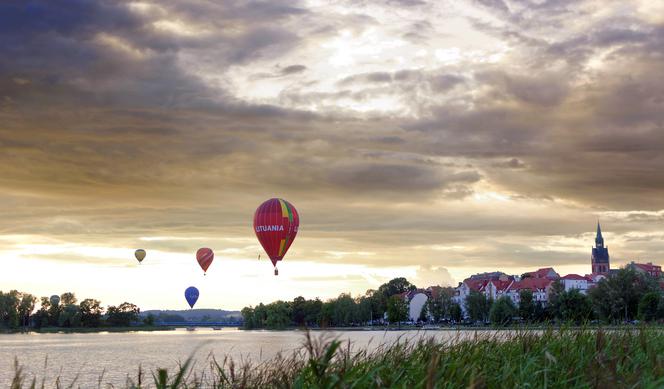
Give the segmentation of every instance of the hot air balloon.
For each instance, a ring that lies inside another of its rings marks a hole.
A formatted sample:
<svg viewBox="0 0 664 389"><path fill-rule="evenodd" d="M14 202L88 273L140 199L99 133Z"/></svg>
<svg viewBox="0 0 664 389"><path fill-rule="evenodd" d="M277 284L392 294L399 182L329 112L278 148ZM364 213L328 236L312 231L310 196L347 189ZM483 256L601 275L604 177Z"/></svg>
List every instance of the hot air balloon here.
<svg viewBox="0 0 664 389"><path fill-rule="evenodd" d="M292 243L298 231L299 223L299 216L294 206L285 200L276 198L272 198L259 206L255 213L253 225L256 236L275 267L275 275L278 275L277 262L282 260Z"/></svg>
<svg viewBox="0 0 664 389"><path fill-rule="evenodd" d="M58 306L60 301L60 297L57 295L52 295L50 298L50 302L52 306Z"/></svg>
<svg viewBox="0 0 664 389"><path fill-rule="evenodd" d="M192 286L186 289L184 294L187 301L191 308L193 308L199 297L199 292L197 288Z"/></svg>
<svg viewBox="0 0 664 389"><path fill-rule="evenodd" d="M208 248L200 248L196 254L196 258L200 266L204 271L204 275L211 264L214 258L214 254L212 250Z"/></svg>
<svg viewBox="0 0 664 389"><path fill-rule="evenodd" d="M146 255L146 251L142 249L137 249L135 252L135 256L139 263L140 264L145 257Z"/></svg>

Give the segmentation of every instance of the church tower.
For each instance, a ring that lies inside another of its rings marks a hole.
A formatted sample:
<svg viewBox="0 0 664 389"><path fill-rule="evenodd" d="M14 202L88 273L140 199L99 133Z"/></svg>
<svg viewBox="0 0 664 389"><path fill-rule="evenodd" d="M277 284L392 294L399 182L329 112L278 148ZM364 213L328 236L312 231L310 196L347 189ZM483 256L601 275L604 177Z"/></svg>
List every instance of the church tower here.
<svg viewBox="0 0 664 389"><path fill-rule="evenodd" d="M597 232L595 240L595 246L596 247L592 248L591 261L592 273L597 274L608 275L610 271L610 263L609 258L608 247L604 247L604 240L602 236L601 229L599 222L598 221L597 228Z"/></svg>

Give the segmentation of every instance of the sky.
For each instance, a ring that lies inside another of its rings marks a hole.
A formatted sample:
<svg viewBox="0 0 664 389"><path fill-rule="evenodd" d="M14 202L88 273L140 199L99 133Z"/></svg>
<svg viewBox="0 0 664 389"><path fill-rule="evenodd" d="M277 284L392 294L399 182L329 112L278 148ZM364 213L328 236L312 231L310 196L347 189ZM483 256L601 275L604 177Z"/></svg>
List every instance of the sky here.
<svg viewBox="0 0 664 389"><path fill-rule="evenodd" d="M184 288L194 284L202 291L197 307L231 309L299 296L329 298L343 292L358 295L394 277L404 276L418 286L454 285L475 272L501 270L513 275L551 265L560 273L588 273L596 223L600 220L614 268L633 260L664 262L664 3L652 1L573 0L179 1L9 1L0 5L0 290L17 289L42 296L72 291L80 298L95 297L107 305L130 301L144 308L185 309ZM253 212L264 200L274 197L286 198L300 213L300 230L276 277L252 231ZM195 250L208 246L217 253L207 276L196 266ZM148 255L139 267L132 255L137 248L144 248Z"/></svg>

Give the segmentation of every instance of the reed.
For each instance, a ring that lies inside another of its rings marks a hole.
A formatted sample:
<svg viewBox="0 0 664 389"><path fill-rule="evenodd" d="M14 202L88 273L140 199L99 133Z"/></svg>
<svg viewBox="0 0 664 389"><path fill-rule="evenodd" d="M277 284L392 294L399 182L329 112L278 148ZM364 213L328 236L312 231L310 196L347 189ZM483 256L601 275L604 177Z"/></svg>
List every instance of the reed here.
<svg viewBox="0 0 664 389"><path fill-rule="evenodd" d="M139 366L136 378L127 379L126 388L190 389L195 388L363 388L383 387L406 388L664 388L664 333L661 329L644 327L637 329L594 329L562 328L531 331L508 330L491 333L478 332L470 339L465 337L442 342L424 338L416 341L403 340L392 344L380 346L372 351L354 350L349 343L307 332L301 349L289 355L279 355L268 361L257 364L248 359L237 361L226 357L219 359L212 355L205 358L203 365L195 365L192 356L172 372L162 369L146 374ZM26 377L17 364L12 389L43 387L30 377ZM60 387L78 387L74 384ZM99 387L105 387L100 380Z"/></svg>

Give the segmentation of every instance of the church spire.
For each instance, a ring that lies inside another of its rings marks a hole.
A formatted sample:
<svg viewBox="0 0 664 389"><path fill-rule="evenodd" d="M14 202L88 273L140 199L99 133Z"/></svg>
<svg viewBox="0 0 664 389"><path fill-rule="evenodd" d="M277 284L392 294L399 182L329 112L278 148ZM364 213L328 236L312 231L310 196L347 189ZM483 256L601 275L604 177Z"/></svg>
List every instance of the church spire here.
<svg viewBox="0 0 664 389"><path fill-rule="evenodd" d="M601 229L599 221L598 220L597 226L597 230L595 242L596 243L596 247L603 247L604 245L604 240L601 231Z"/></svg>

